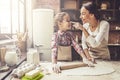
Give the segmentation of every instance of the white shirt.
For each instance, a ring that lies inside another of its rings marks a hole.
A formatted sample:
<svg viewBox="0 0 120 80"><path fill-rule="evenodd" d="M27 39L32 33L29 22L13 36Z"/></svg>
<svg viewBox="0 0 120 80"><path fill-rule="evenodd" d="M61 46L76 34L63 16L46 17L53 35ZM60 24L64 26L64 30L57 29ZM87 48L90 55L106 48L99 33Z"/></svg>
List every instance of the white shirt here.
<svg viewBox="0 0 120 80"><path fill-rule="evenodd" d="M83 27L87 30L90 35L86 38L84 34L83 32L82 34L82 45L83 49L87 49L91 50L96 53L103 53L103 51L107 53L104 54L108 53L106 54L110 53L109 52L107 48L109 33L109 23L107 21L101 20L103 21L100 21L98 26L97 26L96 30L92 32L90 29L89 24L89 23L84 24Z"/></svg>
<svg viewBox="0 0 120 80"><path fill-rule="evenodd" d="M88 42L92 48L93 46L94 48L99 46L103 40L104 38L107 42L108 44L109 30L109 23L106 21L100 21L100 24L99 24L94 32L91 31L88 23L87 23L83 25L84 27L88 32L90 34L88 38L85 38L85 36L83 33L82 37L83 49L87 48L87 45L84 43Z"/></svg>

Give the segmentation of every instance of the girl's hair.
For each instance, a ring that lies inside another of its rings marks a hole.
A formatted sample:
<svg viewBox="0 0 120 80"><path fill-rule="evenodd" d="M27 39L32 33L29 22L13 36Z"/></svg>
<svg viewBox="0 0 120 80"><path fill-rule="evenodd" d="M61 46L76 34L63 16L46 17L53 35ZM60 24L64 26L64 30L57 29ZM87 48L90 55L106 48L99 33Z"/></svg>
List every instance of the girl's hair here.
<svg viewBox="0 0 120 80"><path fill-rule="evenodd" d="M58 22L62 22L63 21L63 17L69 13L63 12L59 12L61 13L57 13L54 18L54 32L57 32L59 29Z"/></svg>
<svg viewBox="0 0 120 80"><path fill-rule="evenodd" d="M91 2L88 2L84 4L81 6L85 8L90 12L88 13L94 14L94 15L97 20L100 19L100 15L98 11L98 9L95 3Z"/></svg>

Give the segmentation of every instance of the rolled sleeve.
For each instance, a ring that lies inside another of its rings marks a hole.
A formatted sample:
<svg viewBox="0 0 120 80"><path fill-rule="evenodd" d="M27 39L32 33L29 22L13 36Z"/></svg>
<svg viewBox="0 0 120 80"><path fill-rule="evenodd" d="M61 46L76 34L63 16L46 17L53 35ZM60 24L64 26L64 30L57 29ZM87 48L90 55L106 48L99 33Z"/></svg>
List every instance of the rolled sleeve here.
<svg viewBox="0 0 120 80"><path fill-rule="evenodd" d="M86 43L86 39L84 33L82 33L82 47L83 49L87 49L88 48Z"/></svg>
<svg viewBox="0 0 120 80"><path fill-rule="evenodd" d="M83 49L87 49L88 48L86 44L84 43L82 43L82 47Z"/></svg>
<svg viewBox="0 0 120 80"><path fill-rule="evenodd" d="M109 23L105 21L101 21L100 26L100 28L98 34L94 37L91 35L90 35L86 38L86 42L88 42L91 46L91 47L95 48L99 46L100 45L102 40L105 39L107 41L108 40L109 30Z"/></svg>
<svg viewBox="0 0 120 80"><path fill-rule="evenodd" d="M96 39L91 36L88 36L88 38L86 40L91 46L92 47L94 48L100 45L100 42L97 42Z"/></svg>

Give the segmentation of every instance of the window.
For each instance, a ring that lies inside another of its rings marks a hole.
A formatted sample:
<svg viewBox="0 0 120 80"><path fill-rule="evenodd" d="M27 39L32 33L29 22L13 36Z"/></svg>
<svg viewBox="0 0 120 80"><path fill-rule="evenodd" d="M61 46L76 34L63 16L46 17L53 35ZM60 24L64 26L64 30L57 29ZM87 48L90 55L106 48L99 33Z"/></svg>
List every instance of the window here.
<svg viewBox="0 0 120 80"><path fill-rule="evenodd" d="M6 34L11 36L15 34L17 33L15 32L24 32L25 26L25 0L0 0L0 35L5 35L6 35ZM0 37L1 39L1 36Z"/></svg>

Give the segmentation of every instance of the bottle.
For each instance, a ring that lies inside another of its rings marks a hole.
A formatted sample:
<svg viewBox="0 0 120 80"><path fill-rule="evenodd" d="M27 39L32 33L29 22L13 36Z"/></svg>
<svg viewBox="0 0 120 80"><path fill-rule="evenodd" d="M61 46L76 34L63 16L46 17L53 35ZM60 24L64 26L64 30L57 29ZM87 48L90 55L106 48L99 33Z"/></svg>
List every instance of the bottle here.
<svg viewBox="0 0 120 80"><path fill-rule="evenodd" d="M0 56L1 66L5 66L5 59L6 49L7 48L4 47L0 48Z"/></svg>

